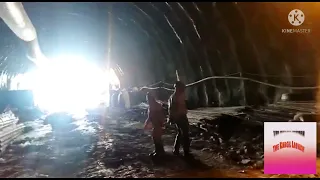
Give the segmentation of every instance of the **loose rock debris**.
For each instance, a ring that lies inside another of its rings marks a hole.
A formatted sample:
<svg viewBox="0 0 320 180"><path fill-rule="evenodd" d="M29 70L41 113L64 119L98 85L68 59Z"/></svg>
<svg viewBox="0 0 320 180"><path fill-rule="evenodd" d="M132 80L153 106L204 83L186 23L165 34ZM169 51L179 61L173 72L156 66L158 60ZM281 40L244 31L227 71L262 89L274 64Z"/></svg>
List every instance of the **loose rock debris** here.
<svg viewBox="0 0 320 180"><path fill-rule="evenodd" d="M163 137L167 156L160 162L152 161L148 154L153 150L153 146L150 134L142 129L145 118L145 109L137 108L125 113L109 113L104 119L87 117L78 119L74 119L67 115L55 115L44 120L33 121L33 130L25 134L13 143L2 157L5 162L0 164L0 177L165 177L175 173L193 170L204 171L209 168L224 169L236 169L236 172L246 167L254 167L259 168L263 162L263 127L244 123L244 115L234 116L223 114L214 119L202 119L196 124L190 124L191 148L195 159L187 161L183 158L171 155L175 132L174 126L166 125L165 133Z"/></svg>

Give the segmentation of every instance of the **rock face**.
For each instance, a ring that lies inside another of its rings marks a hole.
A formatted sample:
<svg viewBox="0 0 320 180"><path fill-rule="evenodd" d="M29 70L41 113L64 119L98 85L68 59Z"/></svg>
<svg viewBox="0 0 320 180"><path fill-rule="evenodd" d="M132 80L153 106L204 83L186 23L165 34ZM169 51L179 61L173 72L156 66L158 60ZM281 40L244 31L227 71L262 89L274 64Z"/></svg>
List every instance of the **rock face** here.
<svg viewBox="0 0 320 180"><path fill-rule="evenodd" d="M238 76L250 78L267 83L291 86L312 86L316 84L316 68L312 66L316 65L316 53L308 34L283 34L281 29L294 27L287 21L288 13L295 8L306 8L301 6L291 5L285 3L276 5L263 3L221 3L152 3L148 4L138 3L134 5L133 11L139 19L135 20L148 32L150 38L148 42L156 44L155 48L161 49L161 56L152 58L158 61L150 61L149 70L156 74L149 77L155 81L166 79L171 82L175 81L174 70L178 69L183 81L189 83L208 76L224 76L234 73L239 73ZM215 79L201 85L193 86L187 89L188 95L188 100L199 106L223 106L247 104L251 105L272 103L277 95L291 90L281 90L247 81L224 79ZM306 22L302 28L314 28ZM277 8L285 8L280 13ZM157 51L150 46L152 52ZM311 10L309 6L305 11ZM298 49L302 44L304 48ZM123 17L118 13L114 14ZM123 63L123 68L127 65Z"/></svg>
<svg viewBox="0 0 320 180"><path fill-rule="evenodd" d="M287 19L288 13L294 8L301 8L285 3L278 5L259 3L221 3L178 3L136 4L135 8L148 14L153 20L148 20L148 17L140 16L143 20L158 29L160 38L153 37L153 43L165 44L176 51L174 53L164 49L162 53L167 62L175 62L169 66L174 66L182 75L187 83L209 76L222 76L239 72L240 76L274 84L279 84L297 86L311 86L316 84L316 76L309 76L316 74L316 70L313 66L317 63L315 53L307 34L282 34L281 29L286 28L292 28ZM212 105L221 106L246 104L263 104L269 102L273 102L274 98L281 90L246 81L217 79L198 86L194 86L188 89L189 99L200 106ZM158 81L168 74L173 74L173 71L161 64L159 59L156 67L165 71L155 77ZM151 28L146 28L150 34L155 33ZM158 26L153 22L164 22ZM303 28L314 28L306 24ZM285 8L280 13L277 8ZM308 75L308 78L298 77L304 75ZM151 72L158 72L155 68ZM302 44L304 48L298 49ZM210 103L205 103L207 98Z"/></svg>
<svg viewBox="0 0 320 180"><path fill-rule="evenodd" d="M24 5L35 27L39 27L38 34L40 41L40 45L45 54L54 54L56 50L72 47L78 52L89 53L92 59L102 59L105 65L106 46L110 46L111 52L112 65L117 68L116 73L121 76L121 83L122 87L142 86L160 81L172 83L177 79L175 73L177 69L182 81L190 83L209 76L236 76L248 78L267 83L290 86L314 86L317 81L317 65L319 41L319 26L317 22L319 5L315 3L266 3L226 2L180 2L141 2L139 3L40 3L29 3ZM230 79L213 79L199 85L192 86L187 89L189 101L198 106L212 106L251 105L271 103L281 94L291 91L287 89L279 89L249 81ZM302 9L306 18L302 25L297 27L292 26L288 21L288 13L294 9ZM281 29L296 29L294 28L311 29L311 33L283 33ZM17 54L7 50L2 53L6 60L16 59ZM14 44L13 37L7 35L6 42ZM108 35L112 36L111 42L107 41ZM68 34L71 28L73 35Z"/></svg>

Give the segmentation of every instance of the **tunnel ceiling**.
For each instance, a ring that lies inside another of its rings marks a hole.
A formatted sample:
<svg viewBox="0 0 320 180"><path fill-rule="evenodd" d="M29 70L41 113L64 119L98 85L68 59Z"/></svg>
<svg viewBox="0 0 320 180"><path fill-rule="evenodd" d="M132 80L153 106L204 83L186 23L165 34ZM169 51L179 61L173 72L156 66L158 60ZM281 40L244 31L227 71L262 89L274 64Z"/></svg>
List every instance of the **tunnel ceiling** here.
<svg viewBox="0 0 320 180"><path fill-rule="evenodd" d="M135 3L125 2L116 3L98 2L93 3L39 2L29 2L24 4L26 10L38 32L39 43L44 53L49 56L66 53L77 54L83 54L89 59L105 66L109 47L111 51L110 57L113 64L118 64L125 73L122 80L126 86L139 86L161 81L172 83L175 79L176 69L184 82L189 83L210 76L225 76L231 74L255 79L263 82L291 86L316 86L317 70L317 59L319 30L317 22L317 3L258 3L186 2L182 3L174 2L140 2ZM198 103L223 105L234 104L256 103L261 98L269 102L273 101L280 90L255 83L237 80L223 79L216 79L188 89L189 98ZM24 44L18 39L13 34L5 24L1 22L2 42L2 62L0 66L8 72L14 71L17 67L27 69L25 56ZM300 9L304 11L306 19L301 28L313 29L310 34L283 34L281 29L292 29L293 27L288 21L288 13L293 9Z"/></svg>

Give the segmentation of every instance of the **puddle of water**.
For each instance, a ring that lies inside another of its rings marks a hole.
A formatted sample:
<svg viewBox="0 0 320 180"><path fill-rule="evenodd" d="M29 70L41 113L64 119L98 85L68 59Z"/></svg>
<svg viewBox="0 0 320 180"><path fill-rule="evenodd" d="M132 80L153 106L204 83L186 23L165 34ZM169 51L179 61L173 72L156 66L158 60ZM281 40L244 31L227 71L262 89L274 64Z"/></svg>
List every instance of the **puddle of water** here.
<svg viewBox="0 0 320 180"><path fill-rule="evenodd" d="M143 124L140 122L135 122L127 124L126 124L122 127L127 128L132 128L139 129L143 129L144 124Z"/></svg>
<svg viewBox="0 0 320 180"><path fill-rule="evenodd" d="M22 135L18 137L15 141L19 141L27 138L36 139L44 137L48 134L52 132L52 129L50 125L42 125L42 122L44 121L37 121L30 123L29 122L28 126L32 127L33 130L28 133Z"/></svg>

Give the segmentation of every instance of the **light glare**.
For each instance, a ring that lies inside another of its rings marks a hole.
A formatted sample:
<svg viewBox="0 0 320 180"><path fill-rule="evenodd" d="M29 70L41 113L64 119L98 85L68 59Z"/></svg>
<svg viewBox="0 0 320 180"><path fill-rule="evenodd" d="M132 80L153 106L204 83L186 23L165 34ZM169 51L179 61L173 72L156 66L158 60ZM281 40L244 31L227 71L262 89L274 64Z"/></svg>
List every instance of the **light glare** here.
<svg viewBox="0 0 320 180"><path fill-rule="evenodd" d="M113 71L104 72L99 68L89 63L80 57L68 57L58 58L39 67L36 71L32 73L32 79L34 79L34 83L32 83L32 87L35 103L41 108L51 112L65 111L76 114L77 113L82 112L87 108L92 108L96 107L103 102L108 106L109 104L109 83L118 83L119 80Z"/></svg>

